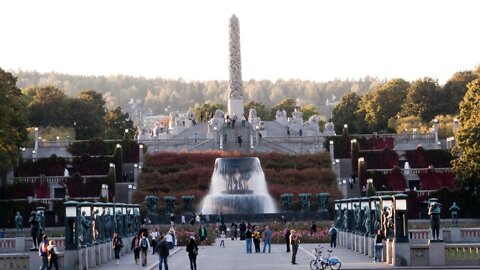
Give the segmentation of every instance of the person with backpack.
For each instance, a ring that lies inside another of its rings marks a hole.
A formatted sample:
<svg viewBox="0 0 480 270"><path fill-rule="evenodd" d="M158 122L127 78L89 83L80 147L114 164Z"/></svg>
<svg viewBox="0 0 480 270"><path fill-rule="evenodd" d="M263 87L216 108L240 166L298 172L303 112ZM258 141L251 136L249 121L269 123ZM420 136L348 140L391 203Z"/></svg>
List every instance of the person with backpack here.
<svg viewBox="0 0 480 270"><path fill-rule="evenodd" d="M131 250L133 250L134 254L135 264L138 265L138 261L140 257L140 238L138 233L137 232L132 240L131 246Z"/></svg>
<svg viewBox="0 0 480 270"><path fill-rule="evenodd" d="M195 241L195 237L193 236L191 236L189 240L189 243L187 244L186 251L188 254L188 255L190 262L190 266L191 270L195 270L197 269L196 264L196 260L198 253L198 247Z"/></svg>
<svg viewBox="0 0 480 270"><path fill-rule="evenodd" d="M140 241L141 255L142 266L147 266L147 257L150 246L149 240L143 232Z"/></svg>
<svg viewBox="0 0 480 270"><path fill-rule="evenodd" d="M114 250L114 256L117 261L116 263L117 265L119 264L120 254L121 248L123 248L123 242L121 238L119 236L117 232L114 232L113 238L112 241L112 247Z"/></svg>
<svg viewBox="0 0 480 270"><path fill-rule="evenodd" d="M42 241L39 246L38 253L42 260L42 265L40 269L41 270L48 269L48 244L49 246L48 236L44 234L42 237Z"/></svg>
<svg viewBox="0 0 480 270"><path fill-rule="evenodd" d="M48 250L48 270L50 270L51 269L53 265L55 265L55 269L58 270L58 253L57 249L53 240L51 240L49 241Z"/></svg>
<svg viewBox="0 0 480 270"><path fill-rule="evenodd" d="M332 224L330 230L329 228L329 233L331 237L330 246L332 248L336 248L336 240L338 231L335 227L334 224Z"/></svg>

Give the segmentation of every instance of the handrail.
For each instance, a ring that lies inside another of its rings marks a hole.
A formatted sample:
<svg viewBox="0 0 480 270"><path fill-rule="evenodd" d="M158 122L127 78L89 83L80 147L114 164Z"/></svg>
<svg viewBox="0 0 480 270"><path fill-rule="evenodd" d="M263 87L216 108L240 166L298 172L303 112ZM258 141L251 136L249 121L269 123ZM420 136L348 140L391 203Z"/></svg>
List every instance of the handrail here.
<svg viewBox="0 0 480 270"><path fill-rule="evenodd" d="M209 139L203 140L203 141L192 147L187 151L190 151L188 152L193 151L198 148L204 145L213 141L215 139L211 138Z"/></svg>
<svg viewBox="0 0 480 270"><path fill-rule="evenodd" d="M454 168L450 168L446 167L448 168L420 168L404 169L400 169L403 175L404 174L419 174L428 172L429 170L434 172L435 173L452 173ZM383 174L389 174L394 169L367 169L367 172L380 172Z"/></svg>

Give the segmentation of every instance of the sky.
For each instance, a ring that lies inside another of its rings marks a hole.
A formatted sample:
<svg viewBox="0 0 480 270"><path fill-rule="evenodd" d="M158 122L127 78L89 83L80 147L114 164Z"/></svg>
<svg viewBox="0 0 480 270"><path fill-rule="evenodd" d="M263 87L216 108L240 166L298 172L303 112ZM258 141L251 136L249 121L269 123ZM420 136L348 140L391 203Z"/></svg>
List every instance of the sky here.
<svg viewBox="0 0 480 270"><path fill-rule="evenodd" d="M125 1L121 0L84 0L80 1L50 0L5 0L0 5L0 21L2 37L0 41L0 68L7 70L32 70L83 75L126 75L190 80L228 80L228 20L234 13L239 19L243 80L301 79L320 82L336 79L357 79L368 75L382 79L401 78L412 81L426 76L438 79L442 85L457 71L472 70L479 64L480 37L478 33L480 1L472 0L399 0L330 0L298 0L294 1L272 0L178 0L174 1L154 0Z"/></svg>

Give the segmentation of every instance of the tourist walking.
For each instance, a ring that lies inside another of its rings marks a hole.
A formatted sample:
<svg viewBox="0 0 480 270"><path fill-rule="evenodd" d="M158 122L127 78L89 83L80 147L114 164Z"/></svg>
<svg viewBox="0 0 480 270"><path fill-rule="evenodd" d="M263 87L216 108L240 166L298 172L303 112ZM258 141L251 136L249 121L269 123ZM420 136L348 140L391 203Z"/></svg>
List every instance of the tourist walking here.
<svg viewBox="0 0 480 270"><path fill-rule="evenodd" d="M381 230L377 230L376 236L375 239L375 257L374 262L381 262L382 260L383 241L383 235Z"/></svg>
<svg viewBox="0 0 480 270"><path fill-rule="evenodd" d="M246 247L246 252L248 253L252 253L252 244L253 234L249 227L246 231L245 233Z"/></svg>
<svg viewBox="0 0 480 270"><path fill-rule="evenodd" d="M165 266L165 270L168 270L168 264L167 259L169 255L169 250L168 245L164 236L161 233L160 237L160 241L157 243L156 252L159 256L159 270L162 270L162 261L164 265Z"/></svg>
<svg viewBox="0 0 480 270"><path fill-rule="evenodd" d="M260 252L260 249L261 235L258 229L258 227L255 227L253 234L253 241L255 248L255 252L258 253Z"/></svg>
<svg viewBox="0 0 480 270"><path fill-rule="evenodd" d="M156 247L156 245L159 235L158 227L156 225L151 233L152 240L151 241L152 250L152 254L154 254Z"/></svg>
<svg viewBox="0 0 480 270"><path fill-rule="evenodd" d="M330 247L332 248L336 248L336 242L338 230L339 229L335 228L334 224L332 224L329 230L330 238L331 236Z"/></svg>
<svg viewBox="0 0 480 270"><path fill-rule="evenodd" d="M269 228L269 226L266 226L263 234L264 244L263 249L263 253L265 253L267 245L268 245L268 253L271 253L271 242L273 233L272 232Z"/></svg>
<svg viewBox="0 0 480 270"><path fill-rule="evenodd" d="M296 257L298 249L300 242L299 234L294 230L292 230L291 233L291 240L290 240L292 247L292 258L291 263L294 264L298 264L296 261Z"/></svg>
<svg viewBox="0 0 480 270"><path fill-rule="evenodd" d="M191 236L189 240L189 243L187 244L186 251L188 254L188 255L190 262L190 266L191 270L195 270L197 269L196 264L196 260L198 253L198 247L195 241L195 237L193 236Z"/></svg>
<svg viewBox="0 0 480 270"><path fill-rule="evenodd" d="M207 231L204 225L202 224L199 230L199 234L201 246L203 247L205 244L207 237Z"/></svg>
<svg viewBox="0 0 480 270"><path fill-rule="evenodd" d="M138 265L138 261L140 257L140 248L139 244L140 238L138 233L137 232L132 240L131 245L131 249L134 253L135 264Z"/></svg>
<svg viewBox="0 0 480 270"><path fill-rule="evenodd" d="M40 242L38 249L38 253L41 258L42 262L42 266L41 266L40 270L48 269L48 244L49 246L48 236L44 234L42 237L42 242Z"/></svg>
<svg viewBox="0 0 480 270"><path fill-rule="evenodd" d="M149 240L146 236L147 235L142 234L140 241L141 255L142 266L147 266L147 259L148 251L150 247Z"/></svg>
<svg viewBox="0 0 480 270"><path fill-rule="evenodd" d="M225 237L226 239L225 231L222 231L220 237L220 246L223 246L225 249Z"/></svg>
<svg viewBox="0 0 480 270"><path fill-rule="evenodd" d="M49 241L48 250L48 270L52 269L52 266L55 265L55 270L58 270L58 251L53 240L51 240Z"/></svg>
<svg viewBox="0 0 480 270"><path fill-rule="evenodd" d="M124 246L122 240L119 236L117 232L114 232L113 238L112 241L112 247L114 250L114 257L117 261L116 260L116 264L119 264L120 254L121 248Z"/></svg>
<svg viewBox="0 0 480 270"><path fill-rule="evenodd" d="M286 252L290 252L290 240L291 232L288 227L285 230L284 237L285 235L286 248L287 248Z"/></svg>
<svg viewBox="0 0 480 270"><path fill-rule="evenodd" d="M167 232L166 236L165 234L166 241L168 245L169 249L173 249L174 247L174 237L173 228L174 227L170 228L169 232Z"/></svg>

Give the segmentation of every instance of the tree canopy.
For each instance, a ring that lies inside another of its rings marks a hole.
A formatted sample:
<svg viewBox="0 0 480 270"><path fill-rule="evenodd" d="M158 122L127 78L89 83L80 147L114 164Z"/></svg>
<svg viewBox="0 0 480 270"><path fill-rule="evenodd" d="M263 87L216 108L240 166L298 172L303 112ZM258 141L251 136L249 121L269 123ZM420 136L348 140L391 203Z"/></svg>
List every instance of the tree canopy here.
<svg viewBox="0 0 480 270"><path fill-rule="evenodd" d="M453 155L459 155L459 157L453 161L453 168L459 182L465 185L471 185L478 186L480 183L480 103L480 79L476 79L468 85L468 89L460 106L460 112L459 116L460 126L455 136L456 142L452 150Z"/></svg>

